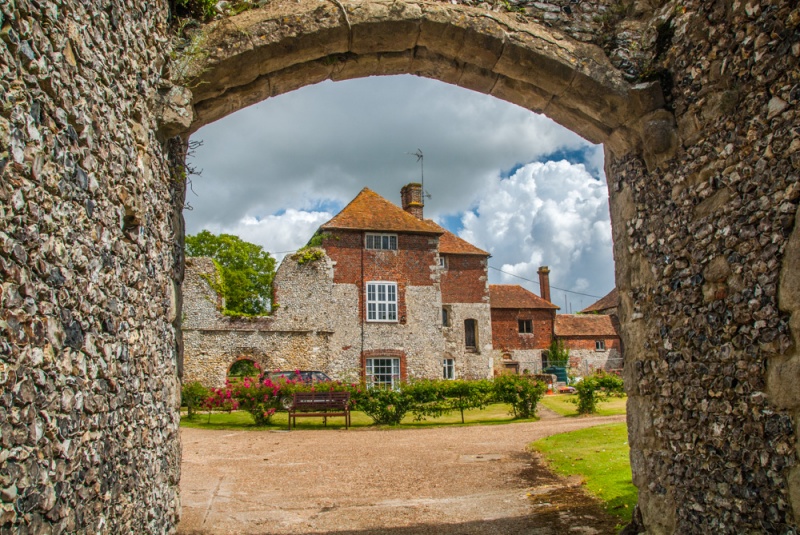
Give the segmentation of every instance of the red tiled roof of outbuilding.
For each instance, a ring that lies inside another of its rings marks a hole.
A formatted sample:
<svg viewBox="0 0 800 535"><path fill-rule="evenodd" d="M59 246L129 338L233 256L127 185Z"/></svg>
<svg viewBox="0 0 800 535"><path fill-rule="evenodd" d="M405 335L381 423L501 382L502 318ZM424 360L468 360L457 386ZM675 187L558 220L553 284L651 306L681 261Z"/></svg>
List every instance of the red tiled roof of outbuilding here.
<svg viewBox="0 0 800 535"><path fill-rule="evenodd" d="M490 285L490 308L534 309L559 309L559 307L527 290L518 285Z"/></svg>
<svg viewBox="0 0 800 535"><path fill-rule="evenodd" d="M440 235L445 231L432 222L419 219L384 198L370 189L365 187L346 207L330 220L321 226L322 230L336 229L363 230L383 232L403 232Z"/></svg>
<svg viewBox="0 0 800 535"><path fill-rule="evenodd" d="M620 306L619 305L619 294L617 288L614 288L605 296L596 302L582 310L581 313L599 312Z"/></svg>
<svg viewBox="0 0 800 535"><path fill-rule="evenodd" d="M599 314L582 314L574 315L558 314L555 319L554 332L557 337L596 336L602 336L619 337L619 334L615 326L611 316Z"/></svg>

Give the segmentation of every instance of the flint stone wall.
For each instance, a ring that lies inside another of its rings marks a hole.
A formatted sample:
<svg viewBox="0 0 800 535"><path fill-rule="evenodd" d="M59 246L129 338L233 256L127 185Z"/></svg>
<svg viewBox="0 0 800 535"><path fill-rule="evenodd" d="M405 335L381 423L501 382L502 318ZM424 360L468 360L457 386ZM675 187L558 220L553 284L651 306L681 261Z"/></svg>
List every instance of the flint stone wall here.
<svg viewBox="0 0 800 535"><path fill-rule="evenodd" d="M798 342L796 293L798 260L790 254L789 236L797 232L797 210L800 193L800 132L797 125L800 100L800 14L794 2L685 2L665 4L652 24L670 24L670 41L659 61L673 82L667 100L675 115L680 144L673 158L650 170L635 156L605 160L610 190L620 316L625 352L625 383L629 393L628 418L634 484L639 488L639 510L648 533L796 533L800 511L798 479Z"/></svg>
<svg viewBox="0 0 800 535"><path fill-rule="evenodd" d="M639 526L649 533L792 533L800 517L800 471L797 454L800 369L800 231L798 225L800 11L791 0L735 1L636 1L631 10L582 19L580 29L567 9L613 9L615 2L523 2L527 14L499 14L491 4L456 10L446 2L392 4L409 11L383 9L384 4L337 2L318 19L292 15L305 4L289 3L282 22L250 27L216 25L247 49L261 40L276 60L262 73L226 87L247 62L216 70L226 57L208 57L214 82L189 89L158 84L170 49L166 2L12 0L0 4L0 269L2 273L0 378L5 381L0 403L0 526L18 532L171 532L178 517L177 375L180 371L180 298L173 288L181 283L184 142L164 141L254 102L322 79L411 72L470 87L541 111L590 138L606 143L622 333L625 344L632 466L639 495ZM363 15L373 6L393 20L390 33L371 33ZM331 24L328 36L302 41L305 25ZM558 48L514 60L526 43ZM660 81L663 101L648 84L626 88L622 82ZM331 290L337 298L358 300L350 287ZM582 34L599 48L573 44ZM429 15L423 33L416 14Z"/></svg>
<svg viewBox="0 0 800 535"><path fill-rule="evenodd" d="M445 305L449 312L449 327L441 327L441 332L444 338L443 358L454 358L455 372L455 377L463 379L481 379L491 377L493 364L492 337L490 308L488 303L451 303ZM475 319L477 323L477 351L466 352L465 339L465 319ZM441 315L438 323L441 325Z"/></svg>
<svg viewBox="0 0 800 535"><path fill-rule="evenodd" d="M166 2L8 0L0 3L0 340L0 529L5 533L170 533L179 516L178 484L180 455L178 354L175 321L180 306L175 289L180 280L181 258L173 247L182 240L181 212L184 184L171 178L167 145L159 136L158 107L163 68L169 51Z"/></svg>

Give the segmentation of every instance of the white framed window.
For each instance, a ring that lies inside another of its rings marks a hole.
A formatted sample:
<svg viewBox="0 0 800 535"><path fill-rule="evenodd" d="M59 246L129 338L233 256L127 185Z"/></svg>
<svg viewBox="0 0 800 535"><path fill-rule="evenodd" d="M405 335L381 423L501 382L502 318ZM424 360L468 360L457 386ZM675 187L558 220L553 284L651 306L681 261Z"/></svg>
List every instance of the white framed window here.
<svg viewBox="0 0 800 535"><path fill-rule="evenodd" d="M367 282L367 321L374 322L397 322L397 284L393 282L378 282Z"/></svg>
<svg viewBox="0 0 800 535"><path fill-rule="evenodd" d="M381 250L397 250L397 235L393 234L386 234L368 233L366 236L366 241L365 245L366 249Z"/></svg>
<svg viewBox="0 0 800 535"><path fill-rule="evenodd" d="M442 360L443 370L443 378L447 380L451 380L455 378L454 359L450 358L447 358Z"/></svg>
<svg viewBox="0 0 800 535"><path fill-rule="evenodd" d="M371 388L385 388L394 389L399 385L400 379L400 358L378 357L380 358L370 358L366 359L366 377L367 385Z"/></svg>
<svg viewBox="0 0 800 535"><path fill-rule="evenodd" d="M447 268L447 259L444 255L439 255L438 258L437 263L438 267L442 270L446 270Z"/></svg>
<svg viewBox="0 0 800 535"><path fill-rule="evenodd" d="M596 340L595 342L597 351L605 351L606 347L605 344L605 340Z"/></svg>

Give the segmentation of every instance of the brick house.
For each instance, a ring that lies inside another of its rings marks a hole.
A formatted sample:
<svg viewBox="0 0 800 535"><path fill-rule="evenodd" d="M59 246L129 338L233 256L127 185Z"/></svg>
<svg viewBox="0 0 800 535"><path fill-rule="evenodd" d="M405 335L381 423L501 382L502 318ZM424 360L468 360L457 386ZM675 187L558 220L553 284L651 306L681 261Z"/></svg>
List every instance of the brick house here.
<svg viewBox="0 0 800 535"><path fill-rule="evenodd" d="M370 383L390 384L413 377L477 378L490 376L492 364L492 346L487 273L489 254L462 240L424 217L421 184L409 184L401 190L402 209L365 187L340 213L319 228L323 236L322 247L332 266L332 284L349 297L346 302L328 305L329 313L340 319L340 327L334 335L341 361L357 363L360 376ZM280 268L275 283L276 297L283 306L283 279Z"/></svg>
<svg viewBox="0 0 800 535"><path fill-rule="evenodd" d="M495 370L499 373L505 372L518 373L524 372L539 373L542 368L542 353L550 346L553 336L553 327L558 307L549 301L517 285L490 285L492 332L494 347L498 354Z"/></svg>
<svg viewBox="0 0 800 535"><path fill-rule="evenodd" d="M613 316L598 314L575 314L573 315L559 315L555 318L554 331L555 336L564 341L564 345L570 350L570 368L580 375L585 375L596 369L604 369L609 370L622 368L622 347L617 325Z"/></svg>

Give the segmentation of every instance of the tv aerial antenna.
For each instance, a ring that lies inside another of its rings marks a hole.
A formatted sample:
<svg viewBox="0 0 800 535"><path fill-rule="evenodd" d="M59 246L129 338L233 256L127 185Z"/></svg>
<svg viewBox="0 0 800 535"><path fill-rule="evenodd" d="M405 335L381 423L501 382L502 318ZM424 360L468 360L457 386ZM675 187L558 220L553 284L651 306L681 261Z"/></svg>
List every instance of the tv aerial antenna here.
<svg viewBox="0 0 800 535"><path fill-rule="evenodd" d="M415 156L420 164L421 168L421 184L423 205L425 198L431 198L431 195L425 190L424 185L424 155L422 151L418 148L416 152L407 152L406 154L410 155Z"/></svg>

